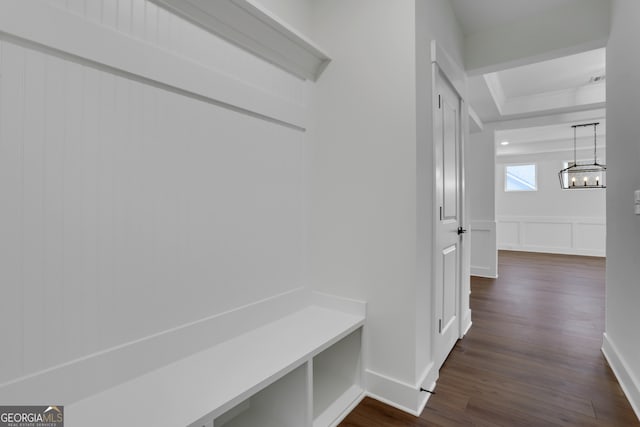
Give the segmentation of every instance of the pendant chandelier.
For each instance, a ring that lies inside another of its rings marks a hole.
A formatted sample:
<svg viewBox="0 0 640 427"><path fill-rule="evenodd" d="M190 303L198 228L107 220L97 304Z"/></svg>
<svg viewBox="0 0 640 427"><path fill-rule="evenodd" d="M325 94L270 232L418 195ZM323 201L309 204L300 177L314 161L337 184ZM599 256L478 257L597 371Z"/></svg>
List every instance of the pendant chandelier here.
<svg viewBox="0 0 640 427"><path fill-rule="evenodd" d="M574 161L567 168L560 170L559 175L560 184L562 189L583 189L606 188L606 165L597 163L597 152L596 129L600 123L596 122L571 126L574 132ZM576 137L576 132L577 128L588 127L593 127L594 143L594 159L592 164L577 164Z"/></svg>

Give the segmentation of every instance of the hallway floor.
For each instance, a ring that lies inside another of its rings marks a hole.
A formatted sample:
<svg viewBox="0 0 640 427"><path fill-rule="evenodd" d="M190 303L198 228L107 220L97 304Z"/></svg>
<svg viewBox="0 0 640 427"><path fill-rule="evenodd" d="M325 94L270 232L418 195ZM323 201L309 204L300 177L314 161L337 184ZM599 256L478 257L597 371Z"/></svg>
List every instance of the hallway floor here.
<svg viewBox="0 0 640 427"><path fill-rule="evenodd" d="M342 423L340 427L364 427L401 426L405 427L444 426L607 426L633 427L640 424L600 351L604 326L605 288L605 260L599 258L501 251L499 255L499 279L472 278L471 302L473 326L464 339L458 342L441 370L435 395L431 397L420 418L416 418L367 397Z"/></svg>

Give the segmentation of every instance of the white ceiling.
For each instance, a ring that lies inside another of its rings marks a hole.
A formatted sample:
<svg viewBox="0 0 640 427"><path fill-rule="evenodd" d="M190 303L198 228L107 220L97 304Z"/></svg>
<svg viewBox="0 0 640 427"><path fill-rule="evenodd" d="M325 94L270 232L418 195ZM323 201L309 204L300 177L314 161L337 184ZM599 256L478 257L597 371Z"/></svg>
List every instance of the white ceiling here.
<svg viewBox="0 0 640 427"><path fill-rule="evenodd" d="M468 99L483 122L491 122L526 116L572 111L603 107L606 100L606 88L604 80L593 82L592 78L605 76L605 49L601 48L551 60L499 71L482 75L482 79L470 78Z"/></svg>
<svg viewBox="0 0 640 427"><path fill-rule="evenodd" d="M556 59L505 70L498 73L501 84L506 96L510 98L523 96L527 96L589 85L592 77L603 75L606 68L605 49L602 48Z"/></svg>
<svg viewBox="0 0 640 427"><path fill-rule="evenodd" d="M591 78L605 76L606 58L605 48L601 48L558 58L476 76L469 77L467 97L469 104L483 123L498 122L502 123L517 122L524 118L571 114L575 112L604 109L606 100L606 86L604 81L593 82ZM539 15L553 13L553 9L575 5L579 7L581 0L450 0L464 35L468 38L483 31L493 31L496 27L506 25ZM497 154L517 154L526 151L554 151L572 149L572 124L579 124L568 120L558 124L536 127L529 127L500 131L497 138L510 140L510 145L506 147L498 145ZM596 119L604 124L598 126L598 146L604 145L605 134L604 114ZM579 144L593 145L593 136L589 138L578 138ZM497 126L504 129L509 126Z"/></svg>
<svg viewBox="0 0 640 427"><path fill-rule="evenodd" d="M571 141L571 144L561 148L571 149L574 134L573 129L570 124L552 124L554 125L541 126L526 128L509 129L496 132L499 142L507 141L511 144L518 144L535 143L539 141L546 141L558 139L559 136L562 141ZM581 128L576 128L576 139L582 141L586 141L588 146L593 146L593 127L583 127ZM596 123L600 123L596 128L596 135L598 139L602 138L606 132L606 120L600 120Z"/></svg>
<svg viewBox="0 0 640 427"><path fill-rule="evenodd" d="M516 155L549 152L573 152L573 129L570 125L586 123L582 120L576 122L530 127L519 128L496 131L496 155L500 156L507 155ZM586 150L579 155L582 156L592 157L594 145L593 127L581 127L576 129L576 146L578 150ZM596 120L599 124L596 128L596 139L599 158L603 158L606 144L606 120ZM501 145L505 140L509 145Z"/></svg>
<svg viewBox="0 0 640 427"><path fill-rule="evenodd" d="M579 0L452 0L453 9L458 20L464 35L472 34L490 29L494 27L514 22L528 17L546 12L552 9L573 4L579 4Z"/></svg>

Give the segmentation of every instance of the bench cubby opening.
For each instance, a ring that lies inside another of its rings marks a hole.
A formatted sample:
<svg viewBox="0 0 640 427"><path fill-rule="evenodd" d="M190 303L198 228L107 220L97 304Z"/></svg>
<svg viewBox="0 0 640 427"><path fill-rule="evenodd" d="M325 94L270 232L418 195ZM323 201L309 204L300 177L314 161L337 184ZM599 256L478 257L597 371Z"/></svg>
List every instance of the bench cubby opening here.
<svg viewBox="0 0 640 427"><path fill-rule="evenodd" d="M313 360L313 426L317 427L330 425L352 403L362 395L362 327L353 332L315 356Z"/></svg>
<svg viewBox="0 0 640 427"><path fill-rule="evenodd" d="M252 427L256 426L271 427L300 427L308 424L307 402L308 398L308 373L309 365L305 363L286 375L215 419L212 427Z"/></svg>

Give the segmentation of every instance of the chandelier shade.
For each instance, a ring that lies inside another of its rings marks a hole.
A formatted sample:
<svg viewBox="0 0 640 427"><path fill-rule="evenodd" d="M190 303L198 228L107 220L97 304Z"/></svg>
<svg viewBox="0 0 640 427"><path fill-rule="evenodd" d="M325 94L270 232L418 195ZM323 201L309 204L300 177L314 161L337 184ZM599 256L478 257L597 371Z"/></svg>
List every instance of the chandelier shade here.
<svg viewBox="0 0 640 427"><path fill-rule="evenodd" d="M605 164L598 163L597 156L597 152L596 129L599 123L586 123L588 124L573 125L574 135L574 161L568 165L568 167L561 170L558 174L560 182L561 188L568 190L583 189L606 188L606 173L607 169ZM594 158L593 163L583 164L578 164L576 157L576 129L579 127L588 127L593 125L594 135Z"/></svg>

